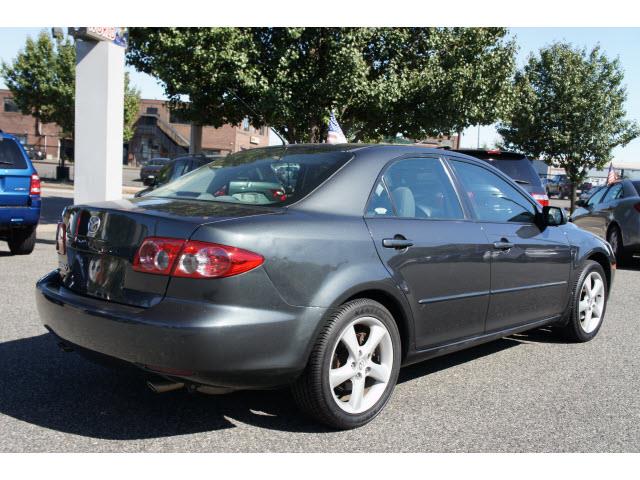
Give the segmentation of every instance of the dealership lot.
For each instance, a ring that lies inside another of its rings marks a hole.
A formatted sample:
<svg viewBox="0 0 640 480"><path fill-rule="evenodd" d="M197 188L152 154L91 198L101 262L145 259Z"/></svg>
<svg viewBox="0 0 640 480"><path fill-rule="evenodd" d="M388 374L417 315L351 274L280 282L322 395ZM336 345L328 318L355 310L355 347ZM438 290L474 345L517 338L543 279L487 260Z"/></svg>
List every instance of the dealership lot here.
<svg viewBox="0 0 640 480"><path fill-rule="evenodd" d="M603 329L593 342L580 345L560 343L547 330L538 330L405 368L390 404L375 421L365 427L349 432L329 432L299 415L288 392L242 392L218 397L191 395L183 391L155 395L144 386L144 377L136 371L117 372L88 363L76 354L61 352L41 324L33 301L35 279L55 267L54 226L59 210L71 201L69 191L45 191L43 219L35 252L29 257L11 257L4 243L0 245L0 451L422 451L640 451L640 331L638 325L640 266L618 270Z"/></svg>

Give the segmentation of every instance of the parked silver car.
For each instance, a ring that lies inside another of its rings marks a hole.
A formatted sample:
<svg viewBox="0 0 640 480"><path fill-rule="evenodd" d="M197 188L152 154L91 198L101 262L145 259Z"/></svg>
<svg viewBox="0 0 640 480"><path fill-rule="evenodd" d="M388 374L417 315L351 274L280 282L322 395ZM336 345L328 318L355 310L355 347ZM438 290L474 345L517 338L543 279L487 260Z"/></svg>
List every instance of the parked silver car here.
<svg viewBox="0 0 640 480"><path fill-rule="evenodd" d="M616 255L617 262L621 264L630 260L635 253L640 253L640 181L634 181L623 179L597 191L586 201L578 201L579 208L573 213L570 220L580 227L594 233L607 240L611 245Z"/></svg>

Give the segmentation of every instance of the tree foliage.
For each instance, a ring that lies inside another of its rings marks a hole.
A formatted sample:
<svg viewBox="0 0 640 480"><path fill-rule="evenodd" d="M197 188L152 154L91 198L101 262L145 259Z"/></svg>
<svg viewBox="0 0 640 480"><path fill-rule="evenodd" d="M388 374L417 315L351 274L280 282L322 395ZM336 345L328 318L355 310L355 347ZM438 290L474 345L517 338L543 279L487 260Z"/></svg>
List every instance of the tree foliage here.
<svg viewBox="0 0 640 480"><path fill-rule="evenodd" d="M140 100L140 91L130 84L129 74L125 72L124 113L124 121L123 138L124 142L129 142L133 136L135 129L135 122L138 116L138 112Z"/></svg>
<svg viewBox="0 0 640 480"><path fill-rule="evenodd" d="M75 48L71 40L53 39L43 30L35 40L28 37L24 49L20 51L12 64L2 62L1 73L7 86L13 94L13 99L22 113L32 115L44 123L56 122L66 135L72 135L74 122Z"/></svg>
<svg viewBox="0 0 640 480"><path fill-rule="evenodd" d="M75 117L75 75L76 55L75 46L69 38L61 39L53 39L43 30L36 39L27 38L25 46L12 63L2 62L1 73L7 86L12 93L14 101L23 114L30 114L44 123L57 123L67 137L73 137ZM124 133L125 141L129 140L133 133L133 123L137 115L140 92L129 85L129 76L125 74L124 123Z"/></svg>
<svg viewBox="0 0 640 480"><path fill-rule="evenodd" d="M276 128L291 142L319 142L325 138L329 114L334 110L348 138L352 140L376 140L399 133L414 138L457 132L472 124L493 123L509 104L514 62L515 43L507 37L507 29L493 28L166 28L157 29L131 28L128 61L138 69L159 78L173 107L181 109L184 117L197 123L210 125L237 124L246 116L255 127L267 124Z"/></svg>
<svg viewBox="0 0 640 480"><path fill-rule="evenodd" d="M530 56L524 68L515 74L515 101L509 115L498 127L507 147L516 149L536 158L540 158L552 166L564 168L573 186L571 209L574 209L575 189L591 168L603 168L612 158L612 151L615 147L624 145L640 135L640 129L637 123L627 119L624 104L626 100L626 89L623 83L624 74L618 58L610 61L598 46L588 52L584 49L577 49L566 43L556 43L540 50L539 54Z"/></svg>

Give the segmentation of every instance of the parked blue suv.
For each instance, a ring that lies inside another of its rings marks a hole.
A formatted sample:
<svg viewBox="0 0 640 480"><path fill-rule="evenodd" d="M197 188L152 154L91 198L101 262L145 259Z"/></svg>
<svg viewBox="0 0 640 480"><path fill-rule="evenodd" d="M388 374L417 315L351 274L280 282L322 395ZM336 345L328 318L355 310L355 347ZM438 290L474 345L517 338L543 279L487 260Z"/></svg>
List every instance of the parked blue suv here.
<svg viewBox="0 0 640 480"><path fill-rule="evenodd" d="M18 255L30 254L34 249L36 237L36 228L39 221L41 205L41 187L38 175L23 147L12 135L6 134L0 130L0 240L7 241L11 253Z"/></svg>

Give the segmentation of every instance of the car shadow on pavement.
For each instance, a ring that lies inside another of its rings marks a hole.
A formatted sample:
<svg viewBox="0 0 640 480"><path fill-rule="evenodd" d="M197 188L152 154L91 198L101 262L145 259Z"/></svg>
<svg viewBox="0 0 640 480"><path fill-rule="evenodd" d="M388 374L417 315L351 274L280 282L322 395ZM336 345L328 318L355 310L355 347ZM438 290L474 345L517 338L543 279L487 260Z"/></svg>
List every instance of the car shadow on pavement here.
<svg viewBox="0 0 640 480"><path fill-rule="evenodd" d="M152 393L145 385L147 374L134 368L115 370L91 363L76 353L64 353L57 347L55 338L48 333L38 336L0 343L0 413L48 429L89 437L110 440L127 440L146 439L215 431L234 427L239 423L280 431L317 433L332 431L301 414L296 407L288 390L235 392L227 395L211 396L200 394L190 394L183 390L159 394ZM507 338L401 369L399 383L405 382L519 345L519 341Z"/></svg>

